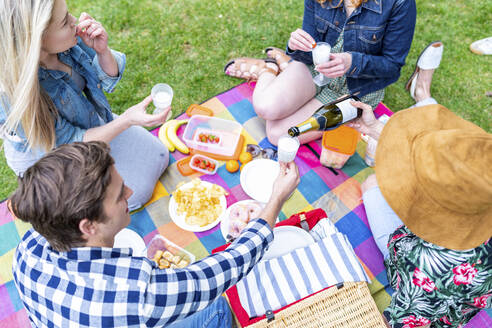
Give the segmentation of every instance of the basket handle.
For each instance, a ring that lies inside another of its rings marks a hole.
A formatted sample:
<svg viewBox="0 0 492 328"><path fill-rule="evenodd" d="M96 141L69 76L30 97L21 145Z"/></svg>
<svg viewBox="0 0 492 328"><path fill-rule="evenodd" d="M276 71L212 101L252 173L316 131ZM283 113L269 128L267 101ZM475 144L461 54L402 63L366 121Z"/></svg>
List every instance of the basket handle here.
<svg viewBox="0 0 492 328"><path fill-rule="evenodd" d="M300 213L299 214L300 224L303 229L309 233L310 229L309 230L309 225L308 225L306 216L304 212Z"/></svg>

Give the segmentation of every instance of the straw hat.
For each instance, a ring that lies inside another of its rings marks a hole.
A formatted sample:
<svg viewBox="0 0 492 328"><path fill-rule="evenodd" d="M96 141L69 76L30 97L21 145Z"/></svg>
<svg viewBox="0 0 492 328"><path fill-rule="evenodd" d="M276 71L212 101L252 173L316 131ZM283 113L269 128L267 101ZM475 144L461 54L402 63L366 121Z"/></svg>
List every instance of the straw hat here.
<svg viewBox="0 0 492 328"><path fill-rule="evenodd" d="M492 236L492 136L477 126L457 116L441 105L432 105L404 110L393 115L384 128L379 139L376 156L376 175L379 186L384 197L391 207L412 232L426 241L449 249L460 250L475 248Z"/></svg>

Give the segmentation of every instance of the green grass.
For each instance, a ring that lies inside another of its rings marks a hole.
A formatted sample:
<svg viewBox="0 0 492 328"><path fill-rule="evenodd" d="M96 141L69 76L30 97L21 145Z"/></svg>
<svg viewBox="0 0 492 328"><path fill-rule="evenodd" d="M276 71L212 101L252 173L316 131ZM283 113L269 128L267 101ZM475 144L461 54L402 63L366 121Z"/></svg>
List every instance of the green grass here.
<svg viewBox="0 0 492 328"><path fill-rule="evenodd" d="M224 76L222 69L228 59L240 56L261 56L264 48L272 45L283 48L292 30L302 26L303 0L244 1L202 0L173 1L167 0L101 0L97 1L81 0L68 0L69 9L77 18L84 10L103 23L109 33L111 47L127 54L127 62L125 74L117 89L108 98L115 112L120 113L149 94L154 83L165 82L174 88L173 110L176 115L193 103L199 103L239 83L239 80ZM385 103L393 110L405 109L414 103L403 87L412 70L420 52L430 41L441 40L446 44L440 68L435 73L431 93L438 101L458 114L491 132L492 98L485 97L485 91L492 91L492 56L476 56L467 49L472 41L492 35L492 2L487 0L473 1L431 1L417 0L418 11L417 26L411 50L399 81L387 88ZM15 176L7 166L2 152L0 156L0 199L8 196L16 186Z"/></svg>

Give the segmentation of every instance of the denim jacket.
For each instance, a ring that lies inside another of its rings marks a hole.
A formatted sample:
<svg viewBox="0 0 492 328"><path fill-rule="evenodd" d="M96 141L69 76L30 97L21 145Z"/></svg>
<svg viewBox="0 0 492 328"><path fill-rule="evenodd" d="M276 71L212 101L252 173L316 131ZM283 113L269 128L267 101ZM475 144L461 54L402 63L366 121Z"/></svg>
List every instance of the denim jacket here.
<svg viewBox="0 0 492 328"><path fill-rule="evenodd" d="M352 14L347 18L343 3L337 8L338 0L328 1L322 5L314 0L305 0L305 5L303 23L303 29L313 37L317 43L321 41L334 45L340 33L344 32L344 51L352 54L352 64L346 74L348 88L352 94L360 91L360 96L382 89L398 80L401 68L404 64L412 42L416 20L416 5L415 0L369 0L354 10ZM309 65L313 64L311 52L291 51L287 46L287 52L293 59Z"/></svg>
<svg viewBox="0 0 492 328"><path fill-rule="evenodd" d="M103 91L111 93L122 76L125 67L126 59L125 55L119 52L111 50L118 67L118 76L112 77L106 74L100 66L97 55L94 50L86 46L79 37L77 45L66 51L57 55L59 59L81 75L86 81L85 96L67 73L61 71L39 68L38 73L39 82L44 91L50 96L58 111L58 115L55 121L56 146L77 141L82 141L85 130L105 124L113 119L111 108ZM24 132L21 125L15 134L4 136L4 142L10 142L17 151L24 152L29 151ZM2 105L10 103L4 99L0 104L0 126L5 122L8 111ZM37 157L41 156L39 150L30 150L35 152Z"/></svg>

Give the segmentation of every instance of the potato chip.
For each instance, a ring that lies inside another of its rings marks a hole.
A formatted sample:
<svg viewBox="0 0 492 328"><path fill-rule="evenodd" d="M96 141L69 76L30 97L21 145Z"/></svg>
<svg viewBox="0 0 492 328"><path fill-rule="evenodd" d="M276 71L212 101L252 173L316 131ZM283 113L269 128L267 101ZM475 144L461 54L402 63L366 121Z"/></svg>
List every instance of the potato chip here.
<svg viewBox="0 0 492 328"><path fill-rule="evenodd" d="M193 179L191 182L191 186L187 186L186 188L179 188L172 194L177 205L177 209L176 211L178 215L185 215L185 222L189 225L205 226L211 223L217 219L224 209L220 203L220 198L227 194L223 188L214 184L209 185L205 184L204 185L200 179Z"/></svg>

